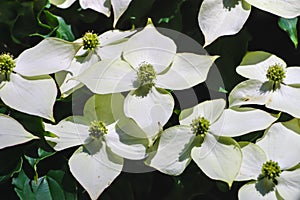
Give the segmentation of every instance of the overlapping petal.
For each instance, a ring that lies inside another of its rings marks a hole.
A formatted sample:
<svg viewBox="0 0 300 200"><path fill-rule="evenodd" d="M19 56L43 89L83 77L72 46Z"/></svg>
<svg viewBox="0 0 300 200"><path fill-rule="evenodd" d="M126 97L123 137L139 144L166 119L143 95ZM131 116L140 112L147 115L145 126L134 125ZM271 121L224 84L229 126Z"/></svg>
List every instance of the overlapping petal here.
<svg viewBox="0 0 300 200"><path fill-rule="evenodd" d="M274 187L269 191L265 189L263 182L258 183L256 182L253 182L246 184L239 189L238 196L240 200L254 200L252 199L259 200L272 200L277 199L276 196L275 189Z"/></svg>
<svg viewBox="0 0 300 200"><path fill-rule="evenodd" d="M278 185L276 186L277 190L281 197L282 197L285 199L300 199L300 193L299 189L300 181L300 169L295 169L297 170L289 171L283 171L278 179Z"/></svg>
<svg viewBox="0 0 300 200"><path fill-rule="evenodd" d="M182 173L191 160L191 150L194 146L193 143L196 135L192 132L189 126L180 125L169 128L162 132L157 150L154 154L147 158L146 163L150 166L164 173L171 175L178 175Z"/></svg>
<svg viewBox="0 0 300 200"><path fill-rule="evenodd" d="M108 18L111 14L110 9L111 8L111 4L109 0L79 0L80 4L80 6L84 9L85 9L89 8L101 13L107 16Z"/></svg>

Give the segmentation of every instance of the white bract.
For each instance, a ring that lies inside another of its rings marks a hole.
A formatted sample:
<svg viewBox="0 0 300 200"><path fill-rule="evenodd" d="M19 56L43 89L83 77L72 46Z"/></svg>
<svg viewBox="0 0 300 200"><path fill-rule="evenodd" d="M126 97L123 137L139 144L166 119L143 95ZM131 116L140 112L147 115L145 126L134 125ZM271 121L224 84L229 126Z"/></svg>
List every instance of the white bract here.
<svg viewBox="0 0 300 200"><path fill-rule="evenodd" d="M285 112L295 117L300 117L300 108L298 104L300 100L300 88L298 87L300 83L300 67L286 67L286 63L281 59L274 55L264 52L249 52L244 58L241 64L236 69L237 73L249 79L237 85L232 91L229 96L229 101L230 107L239 106L247 104L255 104L264 105L269 108Z"/></svg>
<svg viewBox="0 0 300 200"><path fill-rule="evenodd" d="M239 200L245 200L256 199L260 200L269 199L267 200L280 199L289 199L293 200L300 199L300 193L299 189L300 181L300 168L296 166L300 160L299 156L300 146L299 147L300 139L300 134L299 119L294 119L290 121L281 123L276 123L269 128L265 133L264 137L255 144L245 142L241 143L243 156L243 160L239 174L236 179L238 181L255 180L244 185L239 191Z"/></svg>
<svg viewBox="0 0 300 200"><path fill-rule="evenodd" d="M33 139L37 139L39 138L31 134L23 128L21 124L14 119L6 115L0 114L0 149L24 143L29 141Z"/></svg>
<svg viewBox="0 0 300 200"><path fill-rule="evenodd" d="M230 186L237 175L239 171L242 159L242 155L238 144L233 139L225 136L237 136L257 130L266 128L277 119L264 111L249 109L238 111L229 109L225 109L225 102L222 98L216 100L206 101L195 106L189 109L183 110L180 115L180 125L169 128L163 131L159 140L157 152L152 153L146 161L147 164L164 173L171 175L177 175L181 174L192 159L207 176L213 179L221 180L227 182ZM237 123L236 119L240 121Z"/></svg>
<svg viewBox="0 0 300 200"><path fill-rule="evenodd" d="M242 28L248 18L250 14L251 9L251 5L256 7L260 9L285 18L292 18L297 17L300 13L300 1L296 0L204 0L200 8L198 16L198 21L200 28L204 34L205 40L205 46L210 44L219 37L227 35L232 35L238 33Z"/></svg>
<svg viewBox="0 0 300 200"><path fill-rule="evenodd" d="M36 74L28 74L24 75L22 70L20 70L20 65L24 64L22 62L13 60L12 56L8 54L2 54L0 57L0 97L3 102L8 106L19 111L29 114L42 117L50 120L54 121L53 114L53 106L55 102L57 93L56 85L53 79L49 75L37 76L33 76ZM38 67L34 65L35 60L31 60L32 64L30 67L34 68Z"/></svg>
<svg viewBox="0 0 300 200"><path fill-rule="evenodd" d="M69 165L71 173L86 190L92 199L97 199L99 195L104 191L121 172L123 166L124 158L136 160L144 158L147 144L143 133L133 121L129 119L123 118L116 121L119 117L125 115L112 110L110 104L113 98L116 103L123 105L124 100L121 94L112 95L99 95L91 97L87 102L84 109L84 116L75 116L67 118L55 125L45 123L45 130L55 134L58 137L45 137L49 142L54 143L54 149L58 151L75 146L80 146L73 154L69 160Z"/></svg>
<svg viewBox="0 0 300 200"><path fill-rule="evenodd" d="M217 56L199 55L191 53L176 53L177 47L173 40L163 35L157 31L150 19L147 26L142 30L131 37L124 46L123 52L122 56L124 60L106 60L98 62L76 78L78 80L87 86L92 92L102 94L131 91L125 100L125 114L129 117L134 119L150 138L158 133L160 129L168 120L172 113L174 105L174 101L170 93L163 89L180 90L190 88L206 80L207 75L210 68Z"/></svg>
<svg viewBox="0 0 300 200"><path fill-rule="evenodd" d="M90 8L91 9L101 13L107 16L108 18L111 14L111 7L112 7L114 14L114 27L123 13L125 12L129 5L132 0L79 0L80 6L84 9ZM50 0L50 3L60 8L67 8L73 4L76 0Z"/></svg>

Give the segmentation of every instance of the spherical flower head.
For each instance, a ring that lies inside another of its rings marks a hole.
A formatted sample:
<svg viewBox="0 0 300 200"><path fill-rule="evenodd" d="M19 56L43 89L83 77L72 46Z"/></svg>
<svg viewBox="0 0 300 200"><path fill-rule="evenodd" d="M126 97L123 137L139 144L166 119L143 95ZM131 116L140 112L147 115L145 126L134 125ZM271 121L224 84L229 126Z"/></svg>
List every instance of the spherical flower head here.
<svg viewBox="0 0 300 200"><path fill-rule="evenodd" d="M262 167L262 173L263 177L267 177L266 178L275 182L277 181L275 179L280 176L281 170L277 162L275 162L271 160L266 162L265 162Z"/></svg>
<svg viewBox="0 0 300 200"><path fill-rule="evenodd" d="M282 83L285 77L285 72L281 65L277 64L276 64L272 66L271 66L268 68L266 76L269 80L270 81L274 82L276 84Z"/></svg>
<svg viewBox="0 0 300 200"><path fill-rule="evenodd" d="M6 75L11 73L12 72L14 67L15 67L15 62L10 54L8 54L4 53L6 54L1 54L0 57L0 72L2 75Z"/></svg>
<svg viewBox="0 0 300 200"><path fill-rule="evenodd" d="M191 127L192 132L197 135L199 135L203 137L207 134L208 130L209 130L210 124L209 120L208 120L203 117L199 117L195 119L194 119L190 125Z"/></svg>
<svg viewBox="0 0 300 200"><path fill-rule="evenodd" d="M147 63L142 63L138 69L137 74L138 83L139 81L140 85L153 84L154 86L154 81L156 78L156 73L153 67L153 65Z"/></svg>
<svg viewBox="0 0 300 200"><path fill-rule="evenodd" d="M89 129L90 135L93 138L98 139L102 136L108 133L108 129L106 127L104 122L100 121L95 121L91 122Z"/></svg>
<svg viewBox="0 0 300 200"><path fill-rule="evenodd" d="M83 41L83 49L88 50L93 50L98 46L100 45L100 42L99 42L97 34L89 32L85 33L85 34L82 39Z"/></svg>

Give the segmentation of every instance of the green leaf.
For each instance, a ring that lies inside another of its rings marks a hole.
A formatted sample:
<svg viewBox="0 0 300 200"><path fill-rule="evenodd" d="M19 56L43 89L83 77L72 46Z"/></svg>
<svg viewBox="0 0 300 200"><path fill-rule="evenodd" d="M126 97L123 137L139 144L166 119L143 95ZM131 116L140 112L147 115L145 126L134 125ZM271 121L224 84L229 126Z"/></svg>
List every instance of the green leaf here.
<svg viewBox="0 0 300 200"><path fill-rule="evenodd" d="M43 151L45 150L39 148L38 151L38 158L33 158L25 155L25 157L28 162L34 170L35 174L34 177L36 183L38 180L37 166L40 161L46 158L51 156L51 155L55 154L55 152L51 152Z"/></svg>
<svg viewBox="0 0 300 200"><path fill-rule="evenodd" d="M15 191L21 200L36 200L40 199L47 200L67 200L76 199L76 193L67 192L63 187L64 178L66 177L64 172L59 170L53 170L49 171L47 175L38 179L37 182L34 182L30 179L28 177L22 169L17 178L13 178L12 183L15 187ZM71 191L75 191L75 184L73 187Z"/></svg>
<svg viewBox="0 0 300 200"><path fill-rule="evenodd" d="M288 33L289 36L295 47L296 49L298 45L298 44L297 27L298 17L289 19L284 18L280 17L282 18L279 18L278 24L281 29Z"/></svg>

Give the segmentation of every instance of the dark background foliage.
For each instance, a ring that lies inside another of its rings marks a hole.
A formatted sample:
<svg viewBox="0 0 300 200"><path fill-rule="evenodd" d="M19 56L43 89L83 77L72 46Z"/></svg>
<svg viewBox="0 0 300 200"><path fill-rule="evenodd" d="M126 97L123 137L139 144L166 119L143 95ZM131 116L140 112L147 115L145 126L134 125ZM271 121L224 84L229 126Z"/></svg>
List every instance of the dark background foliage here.
<svg viewBox="0 0 300 200"><path fill-rule="evenodd" d="M78 2L74 3L70 8L63 10L50 5L46 0L0 0L0 53L9 52L16 57L24 50L35 45L44 38L50 36L57 37L72 41L80 37L87 31L93 31L100 34L107 30L112 29L113 17L108 18L103 15L89 9L85 10L81 9ZM0 150L0 189L1 199L89 199L87 194L71 175L67 166L68 160L75 148L56 153L42 140L36 141ZM146 199L199 200L237 199L237 192L242 183L234 183L230 190L225 183L211 180L203 174L195 164L191 163L182 175L175 177L165 175L158 172L152 172L140 174L122 173L99 198L105 200L133 200ZM229 91L244 78L236 74L235 70L246 52L260 50L270 52L284 59L289 66L299 65L299 50L294 47L286 32L280 29L278 25L278 17L252 7L251 14L243 29L237 35L221 37L205 49L212 55L221 55L216 63L224 81L226 90ZM148 17L152 18L155 26L167 28L181 32L189 36L201 44L204 43L203 36L198 25L197 19L198 13L202 0L133 0L129 8L120 19L116 28L126 30L136 27L143 27L146 23ZM16 119L29 131L43 138L44 132L41 118L35 117L20 113L0 104L0 113L9 114ZM70 98L56 101L55 110L56 122L72 114ZM199 102L210 98L204 83L193 88L198 95ZM263 133L257 132L237 139L252 141ZM177 123L171 119L170 123Z"/></svg>

